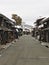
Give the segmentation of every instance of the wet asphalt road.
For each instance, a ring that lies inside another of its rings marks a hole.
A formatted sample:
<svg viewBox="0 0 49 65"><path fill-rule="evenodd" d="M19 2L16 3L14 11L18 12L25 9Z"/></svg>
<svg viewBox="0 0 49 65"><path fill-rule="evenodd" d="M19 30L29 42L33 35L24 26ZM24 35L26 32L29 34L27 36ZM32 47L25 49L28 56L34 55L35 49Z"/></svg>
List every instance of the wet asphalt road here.
<svg viewBox="0 0 49 65"><path fill-rule="evenodd" d="M0 60L0 65L49 65L49 48L47 48L43 46L39 43L40 42L34 39L34 38L29 35L25 35L21 37L20 36L19 40L16 40L13 44L12 43L10 47L3 51L5 52L1 53Z"/></svg>

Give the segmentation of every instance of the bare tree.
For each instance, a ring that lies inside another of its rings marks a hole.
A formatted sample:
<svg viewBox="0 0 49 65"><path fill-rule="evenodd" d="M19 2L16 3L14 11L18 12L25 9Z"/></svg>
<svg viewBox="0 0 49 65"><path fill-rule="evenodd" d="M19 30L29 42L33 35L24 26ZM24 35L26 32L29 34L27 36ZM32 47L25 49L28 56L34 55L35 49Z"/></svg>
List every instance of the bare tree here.
<svg viewBox="0 0 49 65"><path fill-rule="evenodd" d="M22 18L16 14L12 14L12 19L13 19L16 21L16 25L21 25L22 21Z"/></svg>

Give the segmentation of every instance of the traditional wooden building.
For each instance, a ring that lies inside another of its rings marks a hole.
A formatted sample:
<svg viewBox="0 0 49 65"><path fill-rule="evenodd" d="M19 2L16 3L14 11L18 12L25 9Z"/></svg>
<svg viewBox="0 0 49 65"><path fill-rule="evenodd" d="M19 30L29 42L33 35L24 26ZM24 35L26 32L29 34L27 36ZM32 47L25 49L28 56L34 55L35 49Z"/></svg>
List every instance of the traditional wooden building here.
<svg viewBox="0 0 49 65"><path fill-rule="evenodd" d="M43 27L42 31L43 35L42 33L43 37L42 35L43 39L44 42L49 42L49 17L47 18L45 18L40 22L42 26L43 23Z"/></svg>
<svg viewBox="0 0 49 65"><path fill-rule="evenodd" d="M35 26L32 30L31 35L32 33L32 37L35 37Z"/></svg>
<svg viewBox="0 0 49 65"><path fill-rule="evenodd" d="M12 40L11 39L13 35L12 25L13 27L14 25L13 21L8 18L2 14L0 14L0 43L2 44L6 44L7 42L11 42Z"/></svg>
<svg viewBox="0 0 49 65"><path fill-rule="evenodd" d="M39 20L39 19L35 22L36 26L36 33L35 31L36 37L39 35L39 40L45 42L49 42L49 17L47 18L45 17L43 18Z"/></svg>
<svg viewBox="0 0 49 65"><path fill-rule="evenodd" d="M35 21L37 22L34 22L35 26L35 36L36 38L40 37L42 28L42 26L40 22L45 18L40 18Z"/></svg>

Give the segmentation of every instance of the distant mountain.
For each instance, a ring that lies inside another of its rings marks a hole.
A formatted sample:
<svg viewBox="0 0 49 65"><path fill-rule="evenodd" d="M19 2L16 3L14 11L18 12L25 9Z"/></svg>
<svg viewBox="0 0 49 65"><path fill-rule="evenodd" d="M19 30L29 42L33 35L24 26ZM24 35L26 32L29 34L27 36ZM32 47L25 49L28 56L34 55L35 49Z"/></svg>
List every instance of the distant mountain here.
<svg viewBox="0 0 49 65"><path fill-rule="evenodd" d="M26 24L24 26L29 28L33 28L33 26Z"/></svg>

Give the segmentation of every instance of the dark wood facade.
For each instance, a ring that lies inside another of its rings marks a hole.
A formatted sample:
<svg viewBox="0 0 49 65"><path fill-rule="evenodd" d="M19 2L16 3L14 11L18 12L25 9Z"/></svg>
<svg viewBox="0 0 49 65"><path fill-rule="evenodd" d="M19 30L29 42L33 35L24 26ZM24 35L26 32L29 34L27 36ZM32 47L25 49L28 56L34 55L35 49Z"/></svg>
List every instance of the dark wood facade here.
<svg viewBox="0 0 49 65"><path fill-rule="evenodd" d="M39 20L39 19L35 23L36 24L36 32L38 32L38 34L36 34L38 36L39 35L39 40L44 42L49 42L49 17L48 18L45 17ZM42 27L41 25L43 25ZM41 27L40 26L41 26Z"/></svg>
<svg viewBox="0 0 49 65"><path fill-rule="evenodd" d="M0 44L7 44L5 43L10 42L14 40L14 29L13 31L12 26L14 26L14 25L13 21L8 18L5 16L1 14L0 15Z"/></svg>
<svg viewBox="0 0 49 65"><path fill-rule="evenodd" d="M36 38L40 37L41 39L41 30L43 29L38 27L42 24L40 22L45 18L40 18L35 21L37 22L34 22L35 26L35 38ZM40 39L39 38L39 40L40 40Z"/></svg>
<svg viewBox="0 0 49 65"><path fill-rule="evenodd" d="M43 34L43 41L45 42L49 42L49 18L44 18L46 19L42 20L42 23L40 23L44 25L42 30Z"/></svg>

